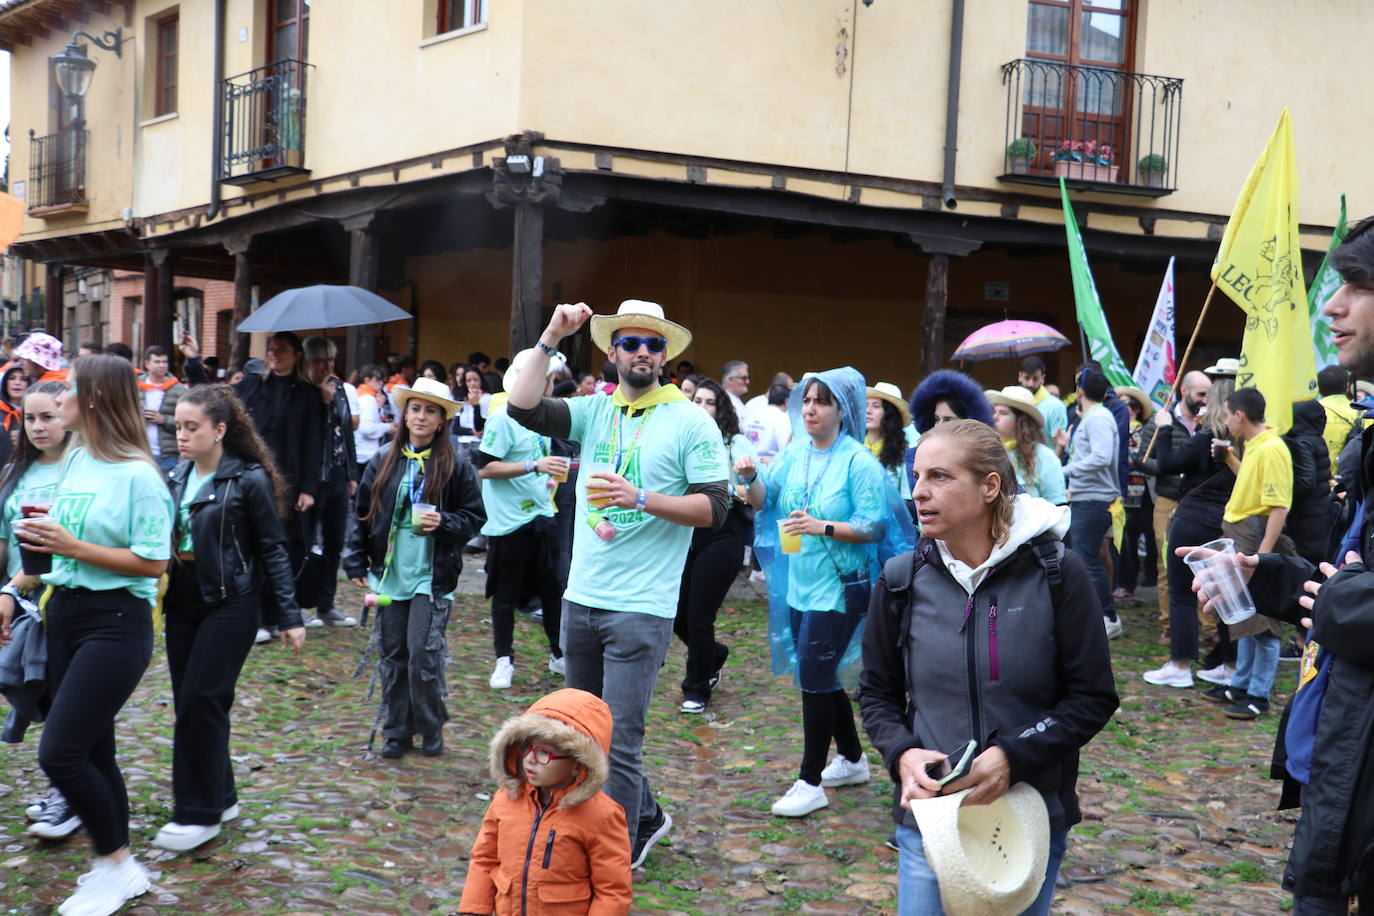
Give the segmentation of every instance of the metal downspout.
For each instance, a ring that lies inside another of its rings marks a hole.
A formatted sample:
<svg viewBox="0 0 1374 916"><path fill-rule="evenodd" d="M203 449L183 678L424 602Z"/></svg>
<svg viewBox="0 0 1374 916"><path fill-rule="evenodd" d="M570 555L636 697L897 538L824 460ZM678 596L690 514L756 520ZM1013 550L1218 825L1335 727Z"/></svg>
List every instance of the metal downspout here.
<svg viewBox="0 0 1374 916"><path fill-rule="evenodd" d="M955 182L957 155L958 109L959 104L962 54L962 41L965 0L954 0L952 10L946 119L946 137L942 195L943 204L950 209L956 208L958 203L955 190Z"/></svg>
<svg viewBox="0 0 1374 916"><path fill-rule="evenodd" d="M215 0L214 19L214 43L212 80L214 95L212 107L212 153L210 202L207 212L207 219L213 220L219 215L221 204L220 170L223 147L223 88L221 84L223 77L225 8L226 0Z"/></svg>

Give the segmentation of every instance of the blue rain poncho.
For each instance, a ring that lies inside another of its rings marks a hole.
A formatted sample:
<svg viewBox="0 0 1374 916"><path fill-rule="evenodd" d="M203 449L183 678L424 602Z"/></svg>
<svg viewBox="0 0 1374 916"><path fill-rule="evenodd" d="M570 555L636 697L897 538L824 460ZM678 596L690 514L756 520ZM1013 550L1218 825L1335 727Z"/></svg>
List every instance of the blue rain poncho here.
<svg viewBox="0 0 1374 916"><path fill-rule="evenodd" d="M841 429L833 445L823 450L815 448L801 421L802 400L812 378L804 379L792 392L787 406L795 429L800 431L787 448L759 472L767 494L756 520L755 551L767 576L770 612L770 639L773 674L799 673L792 621L793 613L866 613L868 596L886 560L914 547L915 533L910 514L873 454L864 446L866 394L864 377L850 366L817 373L815 377L830 391L840 411ZM803 536L800 554L781 553L777 523L795 510L804 510L819 520L848 523L857 532L870 534L872 541L853 545L821 536ZM804 691L827 692L856 684L863 629L860 618L839 662L836 684L798 684Z"/></svg>

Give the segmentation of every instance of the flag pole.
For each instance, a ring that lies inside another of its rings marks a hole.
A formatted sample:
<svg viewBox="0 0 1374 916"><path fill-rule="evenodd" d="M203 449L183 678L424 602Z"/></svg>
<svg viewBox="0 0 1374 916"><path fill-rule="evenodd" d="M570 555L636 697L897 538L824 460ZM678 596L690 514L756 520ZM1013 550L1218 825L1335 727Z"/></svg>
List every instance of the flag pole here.
<svg viewBox="0 0 1374 916"><path fill-rule="evenodd" d="M1180 388L1193 347L1217 287L1217 281L1213 280L1182 358L1178 365L1175 382L1165 400L1162 410L1169 410ZM1156 423L1154 432L1142 457L1142 462L1148 460L1152 452L1161 428L1160 424Z"/></svg>

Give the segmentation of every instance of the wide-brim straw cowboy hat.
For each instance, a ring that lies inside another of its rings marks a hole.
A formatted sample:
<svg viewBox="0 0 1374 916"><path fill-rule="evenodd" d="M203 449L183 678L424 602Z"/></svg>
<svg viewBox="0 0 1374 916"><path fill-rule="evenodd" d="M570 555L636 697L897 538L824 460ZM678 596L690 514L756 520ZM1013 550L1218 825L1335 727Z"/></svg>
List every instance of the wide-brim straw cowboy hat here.
<svg viewBox="0 0 1374 916"><path fill-rule="evenodd" d="M878 382L870 387L866 387L866 396L886 401L898 409L902 418L903 427L911 423L911 413L905 397L901 393L900 389L894 384L889 382Z"/></svg>
<svg viewBox="0 0 1374 916"><path fill-rule="evenodd" d="M971 790L911 802L911 809L920 830L926 857L938 881L943 910L950 916L1012 916L1025 910L1037 897L1043 883L1049 852L1050 832L1047 808L1039 792L1026 783L1019 783L990 805L966 806L962 803Z"/></svg>
<svg viewBox="0 0 1374 916"><path fill-rule="evenodd" d="M409 387L397 386L391 393L399 411L404 412L407 402L413 398L417 398L437 404L445 411L446 419L451 419L461 409L462 404L452 398L450 388L441 381L421 376Z"/></svg>
<svg viewBox="0 0 1374 916"><path fill-rule="evenodd" d="M1037 425L1044 426L1044 417L1034 402L1034 396L1029 390L1022 386L1007 386L999 391L990 389L984 391L987 400L994 405L1002 405L1023 413L1030 417Z"/></svg>
<svg viewBox="0 0 1374 916"><path fill-rule="evenodd" d="M1152 400L1142 389L1132 386L1124 386L1118 385L1113 387L1117 395L1122 398L1131 397L1141 408L1140 422L1148 421L1155 410Z"/></svg>
<svg viewBox="0 0 1374 916"><path fill-rule="evenodd" d="M512 358L509 366L503 376L502 386L504 391L508 392L512 390L520 373L530 360L534 359L536 354L542 355L542 352L534 348L528 348L519 352ZM546 373L546 378L566 365L566 358L560 353L549 358Z"/></svg>
<svg viewBox="0 0 1374 916"><path fill-rule="evenodd" d="M590 334L593 342L601 351L609 353L615 331L624 327L643 328L656 332L667 340L666 359L672 360L685 351L692 341L692 333L684 327L666 319L661 305L650 301L632 299L621 302L615 315L593 315L590 320Z"/></svg>
<svg viewBox="0 0 1374 916"><path fill-rule="evenodd" d="M1239 360L1235 358L1220 358L1214 365L1210 366L1203 370L1204 374L1211 376L1228 376L1233 377L1237 376L1239 369Z"/></svg>

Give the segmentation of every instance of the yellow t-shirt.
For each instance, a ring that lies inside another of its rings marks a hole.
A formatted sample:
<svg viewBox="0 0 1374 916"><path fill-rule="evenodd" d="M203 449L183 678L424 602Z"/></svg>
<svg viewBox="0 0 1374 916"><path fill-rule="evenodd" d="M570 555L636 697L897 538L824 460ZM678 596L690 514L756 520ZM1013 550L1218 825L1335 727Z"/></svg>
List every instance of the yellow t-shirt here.
<svg viewBox="0 0 1374 916"><path fill-rule="evenodd" d="M1292 507L1293 469L1291 456L1287 444L1282 441L1274 428L1268 428L1246 442L1245 451L1233 490L1224 512L1223 519L1227 522L1237 522L1250 517L1268 514L1271 509Z"/></svg>

